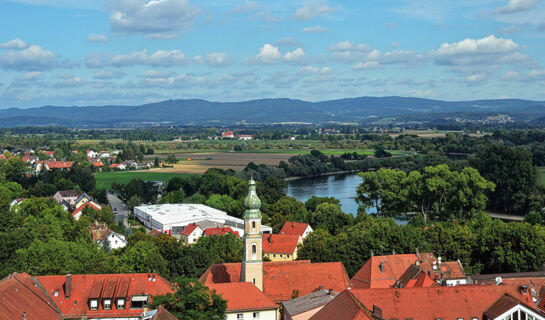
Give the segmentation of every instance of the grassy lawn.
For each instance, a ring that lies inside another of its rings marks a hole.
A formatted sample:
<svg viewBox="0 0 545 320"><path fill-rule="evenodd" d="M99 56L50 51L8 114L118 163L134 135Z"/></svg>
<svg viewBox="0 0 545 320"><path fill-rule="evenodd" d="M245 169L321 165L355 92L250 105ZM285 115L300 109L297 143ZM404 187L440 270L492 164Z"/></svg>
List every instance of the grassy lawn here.
<svg viewBox="0 0 545 320"><path fill-rule="evenodd" d="M125 184L129 183L133 179L140 179L150 181L168 181L173 178L177 176L189 176L186 174L178 174L162 172L154 172L132 171L122 171L120 172L114 171L112 172L101 172L95 173L95 176L97 189L110 189L113 182L116 182L120 184Z"/></svg>

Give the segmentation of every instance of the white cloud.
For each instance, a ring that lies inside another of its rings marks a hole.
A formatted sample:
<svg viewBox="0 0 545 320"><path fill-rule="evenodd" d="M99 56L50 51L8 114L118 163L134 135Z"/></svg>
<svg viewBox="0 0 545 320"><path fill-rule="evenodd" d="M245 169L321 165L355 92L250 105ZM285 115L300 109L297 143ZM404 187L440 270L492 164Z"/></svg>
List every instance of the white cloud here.
<svg viewBox="0 0 545 320"><path fill-rule="evenodd" d="M503 76L502 74L501 79L506 81L511 80L516 80L520 78L520 74L518 72L514 71L507 71Z"/></svg>
<svg viewBox="0 0 545 320"><path fill-rule="evenodd" d="M25 49L29 47L29 44L26 42L18 38L16 38L2 44L0 44L0 49L16 49L20 50Z"/></svg>
<svg viewBox="0 0 545 320"><path fill-rule="evenodd" d="M281 54L278 48L279 47L274 46L270 44L265 44L259 49L259 53L256 56L246 59L245 63L272 64L276 62L281 58Z"/></svg>
<svg viewBox="0 0 545 320"><path fill-rule="evenodd" d="M107 42L108 39L106 35L102 34L92 34L88 36L87 40L90 42L100 43L104 43Z"/></svg>
<svg viewBox="0 0 545 320"><path fill-rule="evenodd" d="M60 65L57 59L57 55L51 51L44 49L40 46L34 45L29 45L28 47L22 50L10 50L6 51L0 55L0 66L5 69L16 70L35 71L51 69Z"/></svg>
<svg viewBox="0 0 545 320"><path fill-rule="evenodd" d="M109 64L110 57L108 54L100 53L91 53L85 57L85 65L89 68L101 68Z"/></svg>
<svg viewBox="0 0 545 320"><path fill-rule="evenodd" d="M216 67L223 67L228 66L231 64L231 60L228 54L224 52L212 52L214 53L207 54L204 59L204 63L211 66Z"/></svg>
<svg viewBox="0 0 545 320"><path fill-rule="evenodd" d="M486 80L486 74L478 73L480 74L475 74L467 76L466 79L467 82L475 83L476 82L481 82L485 80Z"/></svg>
<svg viewBox="0 0 545 320"><path fill-rule="evenodd" d="M94 73L93 77L96 79L106 80L113 79L119 79L127 75L123 72L118 70L98 70Z"/></svg>
<svg viewBox="0 0 545 320"><path fill-rule="evenodd" d="M360 62L351 67L353 68L352 69L357 71L359 70L363 70L376 69L381 68L381 65L376 61L368 61L366 62Z"/></svg>
<svg viewBox="0 0 545 320"><path fill-rule="evenodd" d="M78 87L87 84L88 82L84 80L79 77L67 74L59 74L58 76L58 80L51 85L55 88L63 88Z"/></svg>
<svg viewBox="0 0 545 320"><path fill-rule="evenodd" d="M256 11L259 7L259 6L256 1L245 1L245 2L238 5L231 9L227 12L228 14L245 13Z"/></svg>
<svg viewBox="0 0 545 320"><path fill-rule="evenodd" d="M298 70L297 74L301 76L311 75L320 74L328 74L331 72L331 68L329 67L325 67L321 68L321 69L316 67L310 66L303 66Z"/></svg>
<svg viewBox="0 0 545 320"><path fill-rule="evenodd" d="M148 78L166 78L175 76L177 74L170 72L163 72L151 69L149 70L147 70L146 73L143 74L139 77Z"/></svg>
<svg viewBox="0 0 545 320"><path fill-rule="evenodd" d="M142 65L161 66L184 65L187 63L187 59L183 53L178 50L164 51L166 50L159 50L148 56L146 49L142 51L134 51L127 55L114 55L110 62L112 66L118 67L132 65Z"/></svg>
<svg viewBox="0 0 545 320"><path fill-rule="evenodd" d="M327 5L320 1L315 1L309 4L297 9L291 17L295 20L300 20L300 21L313 19L320 15L336 11L336 9Z"/></svg>
<svg viewBox="0 0 545 320"><path fill-rule="evenodd" d="M350 41L343 41L329 47L328 49L334 53L332 55L334 59L344 62L351 62L360 61L367 58L368 53L373 49L366 44L356 44Z"/></svg>
<svg viewBox="0 0 545 320"><path fill-rule="evenodd" d="M479 39L466 39L458 42L442 44L439 49L433 52L434 59L437 64L443 65L460 66L467 65L486 64L491 65L516 61L521 62L526 57L522 54L517 52L519 45L511 39L497 38L493 35Z"/></svg>
<svg viewBox="0 0 545 320"><path fill-rule="evenodd" d="M292 37L285 37L275 42L274 45L284 47L292 47L301 46L301 43L296 39Z"/></svg>
<svg viewBox="0 0 545 320"><path fill-rule="evenodd" d="M288 52L283 56L283 60L287 62L291 62L295 63L296 62L300 62L305 58L305 54L303 49L302 48L298 48L290 52Z"/></svg>
<svg viewBox="0 0 545 320"><path fill-rule="evenodd" d="M14 79L10 85L10 87L27 87L34 86L40 84L42 79L43 79L44 75L42 72L38 71L31 71L26 73L26 74L22 76L18 76Z"/></svg>
<svg viewBox="0 0 545 320"><path fill-rule="evenodd" d="M530 74L529 72L528 78L533 80L536 79L545 80L545 69L541 70L537 70L533 69L535 70L531 70Z"/></svg>
<svg viewBox="0 0 545 320"><path fill-rule="evenodd" d="M171 37L175 36L184 31L192 25L196 17L200 15L201 11L198 7L191 5L189 0L109 0L107 6L110 11L110 24L113 31L117 32L128 33L145 34L152 38Z"/></svg>
<svg viewBox="0 0 545 320"><path fill-rule="evenodd" d="M318 25L310 27L306 27L302 28L302 32L311 33L321 33L326 31L327 30Z"/></svg>
<svg viewBox="0 0 545 320"><path fill-rule="evenodd" d="M531 9L537 4L537 0L509 0L509 2L503 7L496 10L496 12L504 14L508 14L513 13L530 10Z"/></svg>

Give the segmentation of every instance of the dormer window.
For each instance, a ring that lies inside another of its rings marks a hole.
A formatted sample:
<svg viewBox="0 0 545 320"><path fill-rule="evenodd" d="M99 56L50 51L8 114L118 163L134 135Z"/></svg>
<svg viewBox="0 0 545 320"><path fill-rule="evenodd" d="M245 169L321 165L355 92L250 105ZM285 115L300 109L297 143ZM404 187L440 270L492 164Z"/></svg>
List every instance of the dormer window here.
<svg viewBox="0 0 545 320"><path fill-rule="evenodd" d="M110 299L104 299L103 302L103 309L106 310L111 310L112 308L112 300Z"/></svg>
<svg viewBox="0 0 545 320"><path fill-rule="evenodd" d="M98 299L90 299L89 302L89 309L92 310L98 310Z"/></svg>
<svg viewBox="0 0 545 320"><path fill-rule="evenodd" d="M130 308L133 309L142 309L147 307L148 305L148 301L149 297L146 295L139 295L137 296L133 296L132 295Z"/></svg>
<svg viewBox="0 0 545 320"><path fill-rule="evenodd" d="M118 299L117 298L116 309L121 310L125 309L125 299L120 299L122 298Z"/></svg>

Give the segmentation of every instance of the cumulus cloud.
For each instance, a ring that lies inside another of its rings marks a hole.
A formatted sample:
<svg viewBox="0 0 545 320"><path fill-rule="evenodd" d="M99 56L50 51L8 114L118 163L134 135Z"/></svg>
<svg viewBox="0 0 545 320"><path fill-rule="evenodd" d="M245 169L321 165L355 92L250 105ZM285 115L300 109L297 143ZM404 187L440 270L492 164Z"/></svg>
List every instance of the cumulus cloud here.
<svg viewBox="0 0 545 320"><path fill-rule="evenodd" d="M125 55L114 55L111 59L110 63L112 66L119 67L133 65L167 66L178 65L184 65L187 63L187 59L181 51L177 50L165 51L167 50L159 50L148 56L146 49L142 51L133 51L132 53Z"/></svg>
<svg viewBox="0 0 545 320"><path fill-rule="evenodd" d="M272 64L280 60L281 54L279 48L270 44L265 44L259 49L259 53L256 56L246 59L246 63L268 64Z"/></svg>
<svg viewBox="0 0 545 320"><path fill-rule="evenodd" d="M107 42L108 39L106 35L102 34L92 34L88 36L87 41L92 42L99 43L103 43Z"/></svg>
<svg viewBox="0 0 545 320"><path fill-rule="evenodd" d="M245 1L245 2L238 5L234 7L227 12L227 14L247 13L249 12L256 11L259 7L259 6L256 1Z"/></svg>
<svg viewBox="0 0 545 320"><path fill-rule="evenodd" d="M201 10L197 7L192 5L189 0L109 0L107 6L110 12L110 25L113 31L117 32L126 33L144 34L151 38L170 37L175 36L189 28L197 17L201 14Z"/></svg>
<svg viewBox="0 0 545 320"><path fill-rule="evenodd" d="M29 46L21 50L7 50L0 55L0 65L3 69L12 70L37 71L51 69L60 66L58 59L58 55L37 45L27 45Z"/></svg>
<svg viewBox="0 0 545 320"><path fill-rule="evenodd" d="M115 79L119 79L127 75L123 72L118 70L98 70L94 73L93 77L96 79L105 80Z"/></svg>
<svg viewBox="0 0 545 320"><path fill-rule="evenodd" d="M101 68L108 65L111 57L107 54L101 53L91 53L85 57L85 66L89 68Z"/></svg>
<svg viewBox="0 0 545 320"><path fill-rule="evenodd" d="M228 54L224 52L212 52L214 53L207 54L204 58L204 63L211 66L216 67L225 67L230 65L231 64L231 60Z"/></svg>
<svg viewBox="0 0 545 320"><path fill-rule="evenodd" d="M509 0L509 2L503 7L496 10L497 13L505 14L509 14L518 12L525 11L532 9L537 3L537 0Z"/></svg>
<svg viewBox="0 0 545 320"><path fill-rule="evenodd" d="M366 57L366 55L373 49L366 44L356 44L350 41L343 41L337 43L333 45L328 48L332 53L333 58L340 61L345 62L352 62L360 60Z"/></svg>
<svg viewBox="0 0 545 320"><path fill-rule="evenodd" d="M472 83L481 82L485 80L486 80L486 74L480 73L478 74L473 74L466 77L466 81Z"/></svg>
<svg viewBox="0 0 545 320"><path fill-rule="evenodd" d="M326 31L326 29L318 25L310 27L306 27L302 28L302 32L311 33L321 33Z"/></svg>
<svg viewBox="0 0 545 320"><path fill-rule="evenodd" d="M358 71L360 70L364 70L377 69L381 68L381 65L376 61L368 61L366 62L360 62L352 66L352 70Z"/></svg>
<svg viewBox="0 0 545 320"><path fill-rule="evenodd" d="M286 37L279 40L274 43L275 46L286 47L292 47L301 46L301 43L296 39L292 37Z"/></svg>
<svg viewBox="0 0 545 320"><path fill-rule="evenodd" d="M67 74L59 74L58 76L58 80L53 83L51 87L58 88L65 88L78 87L87 84L88 82L84 80L79 77Z"/></svg>
<svg viewBox="0 0 545 320"><path fill-rule="evenodd" d="M20 50L25 49L29 47L29 44L26 42L18 38L16 38L2 44L0 44L0 49L16 49Z"/></svg>
<svg viewBox="0 0 545 320"><path fill-rule="evenodd" d="M10 85L10 87L28 87L36 85L38 85L42 79L43 79L44 75L42 72L38 71L29 71L31 72L27 72L24 75L15 77L15 78Z"/></svg>
<svg viewBox="0 0 545 320"><path fill-rule="evenodd" d="M502 80L507 81L512 80L516 80L520 78L520 74L518 72L514 71L509 71L502 75L501 78Z"/></svg>
<svg viewBox="0 0 545 320"><path fill-rule="evenodd" d="M492 65L506 63L521 62L525 60L526 56L519 52L517 52L519 45L511 39L497 38L493 35L479 39L466 39L458 42L442 44L439 49L433 52L435 62L440 65L463 66L482 64Z"/></svg>
<svg viewBox="0 0 545 320"><path fill-rule="evenodd" d="M290 52L288 52L283 56L283 60L287 62L295 63L300 62L305 58L305 54L303 49L302 48L298 48Z"/></svg>
<svg viewBox="0 0 545 320"><path fill-rule="evenodd" d="M327 5L323 2L319 1L315 1L297 9L293 14L292 18L299 21L310 20L324 14L329 13L336 11L336 9Z"/></svg>

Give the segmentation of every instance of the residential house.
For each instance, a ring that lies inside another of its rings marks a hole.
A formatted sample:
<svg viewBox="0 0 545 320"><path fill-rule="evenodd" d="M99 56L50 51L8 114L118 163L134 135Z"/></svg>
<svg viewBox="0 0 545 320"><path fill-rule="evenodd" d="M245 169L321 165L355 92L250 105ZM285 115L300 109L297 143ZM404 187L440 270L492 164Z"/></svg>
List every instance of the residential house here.
<svg viewBox="0 0 545 320"><path fill-rule="evenodd" d="M284 235L297 235L304 239L313 231L312 227L307 223L295 222L285 222L279 233L279 234Z"/></svg>
<svg viewBox="0 0 545 320"><path fill-rule="evenodd" d="M75 201L75 208L79 208L82 205L88 202L93 201L95 199L84 192L80 194L79 194Z"/></svg>
<svg viewBox="0 0 545 320"><path fill-rule="evenodd" d="M179 320L161 305L156 309L148 311L143 312L141 316L141 320Z"/></svg>
<svg viewBox="0 0 545 320"><path fill-rule="evenodd" d="M189 244L194 243L203 235L203 231L199 226L194 223L191 223L186 226L180 234L181 238L185 243Z"/></svg>
<svg viewBox="0 0 545 320"><path fill-rule="evenodd" d="M215 227L213 228L206 228L203 235L206 236L220 235L220 236L225 234L230 233L236 236L236 237L240 237L238 231L234 231L232 228L228 227Z"/></svg>
<svg viewBox="0 0 545 320"><path fill-rule="evenodd" d="M335 298L339 293L332 290L319 290L306 295L283 302L282 303L284 313L283 320L307 320Z"/></svg>
<svg viewBox="0 0 545 320"><path fill-rule="evenodd" d="M45 293L66 319L140 319L142 313L146 311L154 296L161 295L174 292L175 288L158 274L154 273L142 273L138 274L109 274L65 275L37 276L36 278ZM28 319L44 319L38 317Z"/></svg>
<svg viewBox="0 0 545 320"><path fill-rule="evenodd" d="M238 320L242 319L253 320L257 319L262 320L278 320L279 306L270 299L254 285L248 282L237 282L235 283L229 283L213 284L209 286L210 289L215 290L217 294L221 295L223 299L227 301L227 307L225 317L226 320Z"/></svg>
<svg viewBox="0 0 545 320"><path fill-rule="evenodd" d="M251 140L253 139L252 135L238 135L238 139L241 140Z"/></svg>
<svg viewBox="0 0 545 320"><path fill-rule="evenodd" d="M340 320L365 319L412 319L416 320L433 319L467 319L474 320L539 319L545 319L544 313L536 306L526 287L499 285L464 285L448 287L406 288L353 289L344 291L309 319L316 320L336 319Z"/></svg>
<svg viewBox="0 0 545 320"><path fill-rule="evenodd" d="M106 151L100 151L97 156L97 157L102 158L108 158L110 157L110 153Z"/></svg>
<svg viewBox="0 0 545 320"><path fill-rule="evenodd" d="M51 159L55 158L54 157L54 151L49 151L47 150L43 152Z"/></svg>
<svg viewBox="0 0 545 320"><path fill-rule="evenodd" d="M89 158L96 158L98 155L98 153L92 150L87 150L86 152L86 156Z"/></svg>
<svg viewBox="0 0 545 320"><path fill-rule="evenodd" d="M234 131L224 131L226 132L222 132L222 138L235 138L235 136L233 132Z"/></svg>
<svg viewBox="0 0 545 320"><path fill-rule="evenodd" d="M271 234L264 234L262 244L263 256L268 258L271 261L292 261L297 259L297 245L302 242L301 236L295 235Z"/></svg>
<svg viewBox="0 0 545 320"><path fill-rule="evenodd" d="M112 163L114 164L110 164L109 167L113 169L122 170L126 170L126 168L127 168L125 164L121 163Z"/></svg>
<svg viewBox="0 0 545 320"><path fill-rule="evenodd" d="M101 206L97 204L93 201L89 201L91 202L86 202L79 206L73 211L72 215L75 220L79 220L85 208L90 208L94 210L100 210L101 208Z"/></svg>
<svg viewBox="0 0 545 320"><path fill-rule="evenodd" d="M134 160L124 160L123 163L127 169L138 169L140 166L138 162Z"/></svg>
<svg viewBox="0 0 545 320"><path fill-rule="evenodd" d="M15 207L21 203L26 199L24 198L17 198L19 199L14 199L10 204L10 210L11 210Z"/></svg>
<svg viewBox="0 0 545 320"><path fill-rule="evenodd" d="M67 203L71 206L75 207L76 203L76 201L78 198L80 194L75 191L76 190L70 189L72 190L60 190L55 193L53 197L56 201L57 203L61 204L63 201Z"/></svg>
<svg viewBox="0 0 545 320"><path fill-rule="evenodd" d="M55 161L51 160L49 161L40 161L36 163L36 172L39 172L43 170L47 171L54 170L70 170L72 167L74 163L73 161Z"/></svg>
<svg viewBox="0 0 545 320"><path fill-rule="evenodd" d="M104 246L107 241L110 249L119 249L124 247L128 244L126 240L125 236L121 235L106 227L105 224L102 224L95 221L90 228L91 237L93 241L100 246Z"/></svg>
<svg viewBox="0 0 545 320"><path fill-rule="evenodd" d="M40 289L38 281L28 274L24 273L20 274L16 273L12 273L0 281L0 319L10 320L13 319L24 319L57 320L64 319L61 313L53 302L49 298L47 294Z"/></svg>

